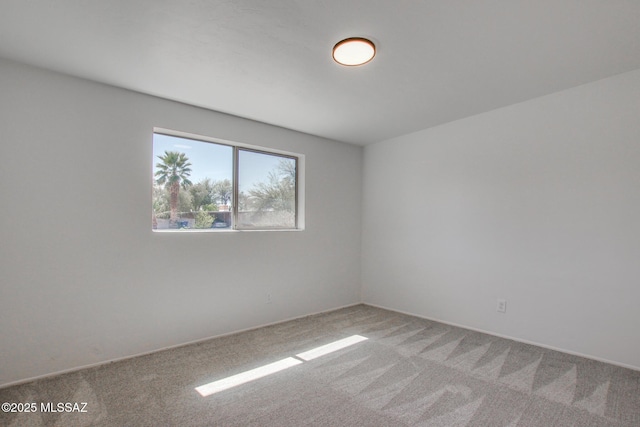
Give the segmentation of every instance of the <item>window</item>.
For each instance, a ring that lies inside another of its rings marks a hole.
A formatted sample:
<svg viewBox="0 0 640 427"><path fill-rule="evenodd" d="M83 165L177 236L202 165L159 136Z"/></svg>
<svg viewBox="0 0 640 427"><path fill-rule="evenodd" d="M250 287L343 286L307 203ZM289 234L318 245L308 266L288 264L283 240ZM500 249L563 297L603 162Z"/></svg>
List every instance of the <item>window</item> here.
<svg viewBox="0 0 640 427"><path fill-rule="evenodd" d="M256 230L278 230L301 229L300 188L302 156L291 153L278 152L258 147L172 132L156 130L153 136L153 198L152 229L157 230L175 231Z"/></svg>

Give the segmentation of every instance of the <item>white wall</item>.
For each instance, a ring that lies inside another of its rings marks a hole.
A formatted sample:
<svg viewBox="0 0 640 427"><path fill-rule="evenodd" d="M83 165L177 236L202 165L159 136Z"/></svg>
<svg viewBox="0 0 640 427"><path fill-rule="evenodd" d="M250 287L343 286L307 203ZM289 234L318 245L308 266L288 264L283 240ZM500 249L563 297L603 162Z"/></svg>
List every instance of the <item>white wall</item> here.
<svg viewBox="0 0 640 427"><path fill-rule="evenodd" d="M0 385L127 356L358 302L360 298L360 244L362 147L352 146L0 60L0 241ZM157 233L151 232L152 130L156 126L300 153L306 155L306 230L301 232ZM266 305L266 294L271 293L273 302Z"/></svg>
<svg viewBox="0 0 640 427"><path fill-rule="evenodd" d="M640 70L366 147L363 174L360 148L0 60L0 282L0 386L39 376L145 352L361 301L360 272L362 266L362 298L365 302L572 351L640 368L640 302ZM306 231L299 232L190 233L186 234L153 233L150 229L151 133L156 126L306 154ZM495 312L496 298L508 299L508 312L503 315ZM271 293L274 302L266 304L266 293ZM364 175L364 206L360 209ZM360 219L364 224L360 248Z"/></svg>
<svg viewBox="0 0 640 427"><path fill-rule="evenodd" d="M364 151L363 298L366 302L616 362L640 369L640 113L640 70L369 146ZM496 298L507 298L507 314L496 313Z"/></svg>

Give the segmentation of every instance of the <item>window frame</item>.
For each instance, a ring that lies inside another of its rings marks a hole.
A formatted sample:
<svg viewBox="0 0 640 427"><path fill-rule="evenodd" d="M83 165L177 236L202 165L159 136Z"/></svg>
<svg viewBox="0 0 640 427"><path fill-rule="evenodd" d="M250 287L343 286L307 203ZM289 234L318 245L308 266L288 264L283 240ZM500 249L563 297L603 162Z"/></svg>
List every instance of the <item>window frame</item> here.
<svg viewBox="0 0 640 427"><path fill-rule="evenodd" d="M219 229L152 229L153 232L168 233L181 232L245 232L268 231L301 231L305 229L304 188L304 174L305 158L303 154L261 146L232 141L158 127L153 127L152 136L156 134L187 139L205 143L210 143L227 146L232 149L232 192L233 202L231 208L231 217L232 223L229 228ZM295 179L294 204L295 208L294 219L294 227L264 227L238 228L239 196L239 151L251 152L296 160ZM152 170L156 162L152 155Z"/></svg>
<svg viewBox="0 0 640 427"><path fill-rule="evenodd" d="M232 229L240 231L251 230L294 230L298 229L298 190L299 158L291 154L283 154L267 151L263 148L252 148L233 146L233 177L232 186L234 201L237 202L233 205L232 218L233 216ZM240 170L240 151L275 156L282 158L296 160L295 174L294 205L295 206L294 221L294 228L284 227L252 228L238 228L239 207L238 207L240 182L239 178Z"/></svg>

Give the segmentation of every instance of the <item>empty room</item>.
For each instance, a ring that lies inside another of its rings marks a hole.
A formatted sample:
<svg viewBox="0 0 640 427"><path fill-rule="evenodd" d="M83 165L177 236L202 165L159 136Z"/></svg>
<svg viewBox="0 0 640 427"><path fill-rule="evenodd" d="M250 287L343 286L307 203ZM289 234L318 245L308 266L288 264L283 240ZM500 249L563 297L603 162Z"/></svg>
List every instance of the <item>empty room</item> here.
<svg viewBox="0 0 640 427"><path fill-rule="evenodd" d="M4 0L0 2L0 400L1 426L337 426L640 427L640 0L409 1L355 0L122 1Z"/></svg>

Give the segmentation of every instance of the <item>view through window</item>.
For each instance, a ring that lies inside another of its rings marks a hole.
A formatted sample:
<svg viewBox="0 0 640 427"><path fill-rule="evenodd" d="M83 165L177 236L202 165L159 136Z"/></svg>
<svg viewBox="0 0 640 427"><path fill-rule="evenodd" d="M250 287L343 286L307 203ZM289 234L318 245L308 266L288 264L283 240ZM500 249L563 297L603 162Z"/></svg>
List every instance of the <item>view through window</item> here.
<svg viewBox="0 0 640 427"><path fill-rule="evenodd" d="M298 178L298 157L271 152L258 148L232 145L158 133L153 134L153 198L152 229L157 230L178 230L267 229L296 229L298 224L297 212Z"/></svg>

